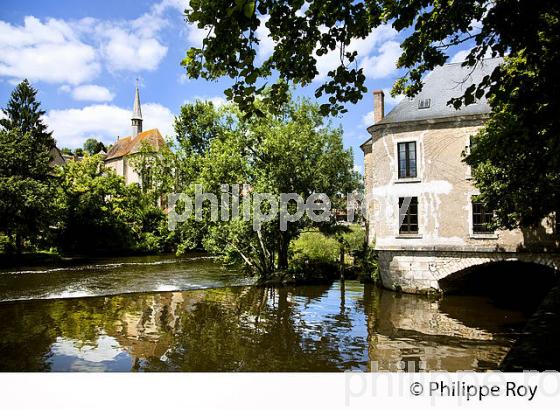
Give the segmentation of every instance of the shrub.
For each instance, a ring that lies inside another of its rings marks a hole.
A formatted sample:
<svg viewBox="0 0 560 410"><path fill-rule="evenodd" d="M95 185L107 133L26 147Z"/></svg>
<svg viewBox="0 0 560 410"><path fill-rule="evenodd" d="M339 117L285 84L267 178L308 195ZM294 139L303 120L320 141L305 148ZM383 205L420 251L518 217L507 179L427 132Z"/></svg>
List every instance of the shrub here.
<svg viewBox="0 0 560 410"><path fill-rule="evenodd" d="M318 231L305 231L296 240L292 242L291 247L292 259L297 262L310 262L335 263L338 261L340 250L339 244L335 238L325 236L325 235Z"/></svg>

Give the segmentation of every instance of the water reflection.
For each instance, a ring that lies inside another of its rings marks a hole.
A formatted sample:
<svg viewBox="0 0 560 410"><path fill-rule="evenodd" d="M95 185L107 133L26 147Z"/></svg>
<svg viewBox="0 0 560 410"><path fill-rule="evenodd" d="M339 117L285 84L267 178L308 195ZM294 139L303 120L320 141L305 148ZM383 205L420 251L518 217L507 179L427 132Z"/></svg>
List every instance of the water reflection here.
<svg viewBox="0 0 560 410"><path fill-rule="evenodd" d="M486 299L459 297L433 301L410 295L400 295L350 281L324 286L306 286L290 288L271 288L241 287L75 299L16 302L0 305L0 370L61 371L317 371L372 370L371 361L377 362L380 370L397 370L401 361L425 362L428 370L480 370L496 368L527 318L522 312L497 308ZM482 310L485 318L479 327L464 324Z"/></svg>

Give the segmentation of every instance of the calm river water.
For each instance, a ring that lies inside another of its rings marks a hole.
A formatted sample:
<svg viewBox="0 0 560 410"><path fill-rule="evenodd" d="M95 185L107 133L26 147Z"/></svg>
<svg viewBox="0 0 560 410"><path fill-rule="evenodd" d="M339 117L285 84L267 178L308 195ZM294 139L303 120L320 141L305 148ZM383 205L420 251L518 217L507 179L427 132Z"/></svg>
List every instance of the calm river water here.
<svg viewBox="0 0 560 410"><path fill-rule="evenodd" d="M185 258L151 257L98 260L71 267L21 269L0 272L0 371L299 371L396 370L405 362L410 369L425 366L426 370L484 370L497 368L528 319L528 311L520 308L500 307L487 298L457 296L435 301L412 295L401 295L354 281L336 282L332 284L264 289L250 286L251 281L238 273L225 271L208 257L193 256Z"/></svg>

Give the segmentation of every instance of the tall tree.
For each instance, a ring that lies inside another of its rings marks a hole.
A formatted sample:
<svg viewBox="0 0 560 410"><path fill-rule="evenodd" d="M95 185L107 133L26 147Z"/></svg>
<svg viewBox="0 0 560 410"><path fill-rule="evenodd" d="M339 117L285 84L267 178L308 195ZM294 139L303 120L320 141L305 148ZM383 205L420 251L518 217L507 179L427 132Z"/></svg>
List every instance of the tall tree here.
<svg viewBox="0 0 560 410"><path fill-rule="evenodd" d="M5 118L0 119L0 124L4 129L11 130L18 129L21 134L30 133L35 142L48 149L54 147L54 140L52 137L52 133L47 131L47 125L43 123L43 118L45 111L41 109L41 105L37 98L37 90L33 88L27 79L20 82L12 92L6 108L2 109Z"/></svg>
<svg viewBox="0 0 560 410"><path fill-rule="evenodd" d="M219 134L222 127L220 113L216 106L210 101L206 101L196 100L195 103L182 105L180 114L175 118L174 127L177 142L182 149L186 151L191 151L197 154L202 154L206 152L209 146L211 140Z"/></svg>
<svg viewBox="0 0 560 410"><path fill-rule="evenodd" d="M263 92L262 81L276 74L280 81L273 85L269 100L281 105L287 101L289 83L309 86L318 73L318 58L328 53L335 53L340 61L316 91L317 98L326 95L330 99L320 107L323 114L345 112L344 104L358 102L366 91L364 69L357 65L359 56L353 41L366 38L381 25L390 25L402 34L401 55L396 64L403 74L394 85L392 94L403 93L411 97L421 91L423 74L447 61L450 52L455 52L458 45L472 48L463 65L473 67L488 56L504 56L505 63L488 76L448 102L458 108L487 95L493 109L492 115L468 161L471 166L483 199L497 210L497 223L504 227L532 224L559 207L560 189L557 178L560 173L560 146L558 139L560 124L557 74L560 70L560 5L557 0L463 0L459 1L371 0L309 1L247 0L191 0L186 19L208 32L201 48L195 47L189 49L183 62L189 77L213 80L226 75L235 81L225 93L246 111L258 113L257 96ZM257 48L265 39L259 36L268 32L274 43L273 53L263 61L257 58Z"/></svg>
<svg viewBox="0 0 560 410"><path fill-rule="evenodd" d="M3 111L5 118L0 120L1 129L0 134L0 212L0 229L6 232L13 239L18 252L22 252L24 239L37 239L40 234L45 234L53 211L53 191L49 152L54 146L54 141L42 119L44 112L40 107L40 103L36 98L37 91L25 79L13 91L7 106Z"/></svg>
<svg viewBox="0 0 560 410"><path fill-rule="evenodd" d="M280 111L263 106L262 111L268 113L262 118L247 118L233 105L221 114L221 123L226 125L210 141L205 154L199 157L199 171L194 182L202 186L205 192L213 193L220 199L223 184L239 185L239 196L269 194L278 203L281 194L297 194L305 200L313 193L323 193L332 198L342 192L349 192L357 186L359 180L353 170L353 159L351 151L343 149L341 129L332 128L320 115L318 106L302 99L302 101L285 104ZM289 261L288 252L290 244L306 227L332 223L331 219L318 223L314 222L305 215L292 222L288 222L285 229L280 228L280 214L274 214L273 218L259 225L259 229L255 229L255 207L241 201L238 217L215 220L207 206L203 211L204 225L203 244L207 250L222 256L225 261L241 261L250 270L264 279L277 270L287 270ZM295 213L296 202L291 201L287 207L291 215ZM265 214L270 204L265 201L261 208ZM184 223L188 227L196 226L192 219ZM193 198L193 189L185 191ZM244 184L251 187L241 191ZM246 211L249 218L244 217Z"/></svg>
<svg viewBox="0 0 560 410"><path fill-rule="evenodd" d="M105 150L106 150L106 148L104 144L94 138L87 138L83 145L83 151L87 152L89 155L93 155Z"/></svg>

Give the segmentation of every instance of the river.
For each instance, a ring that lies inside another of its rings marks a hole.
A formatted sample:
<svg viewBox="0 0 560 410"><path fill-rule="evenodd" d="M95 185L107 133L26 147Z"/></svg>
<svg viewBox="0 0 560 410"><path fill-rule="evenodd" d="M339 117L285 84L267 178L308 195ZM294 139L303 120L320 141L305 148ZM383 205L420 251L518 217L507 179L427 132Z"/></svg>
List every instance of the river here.
<svg viewBox="0 0 560 410"><path fill-rule="evenodd" d="M145 257L93 260L65 266L12 269L0 271L0 371L289 371L400 370L476 370L496 369L527 321L530 311L527 307L504 307L485 297L447 296L440 300L431 300L421 296L399 294L355 281L336 282L326 285L268 288L251 287L251 280L240 273L224 269L207 256L192 255L185 257Z"/></svg>

